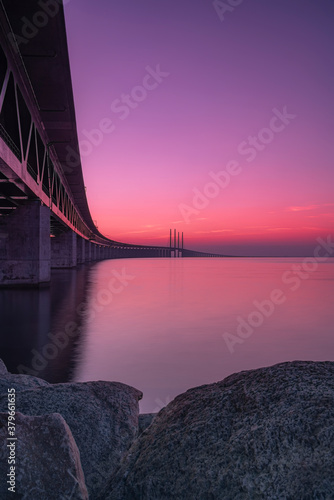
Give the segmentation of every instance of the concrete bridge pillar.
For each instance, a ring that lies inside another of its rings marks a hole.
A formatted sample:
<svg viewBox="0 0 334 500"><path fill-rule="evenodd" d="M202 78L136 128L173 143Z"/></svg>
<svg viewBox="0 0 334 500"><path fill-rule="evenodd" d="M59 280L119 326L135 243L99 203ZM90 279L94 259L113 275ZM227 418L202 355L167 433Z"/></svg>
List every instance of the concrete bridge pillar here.
<svg viewBox="0 0 334 500"><path fill-rule="evenodd" d="M77 266L77 235L71 229L57 236L51 238L51 268L71 268Z"/></svg>
<svg viewBox="0 0 334 500"><path fill-rule="evenodd" d="M0 227L0 286L10 286L21 285L35 286L48 283L50 280L50 212L48 207L42 206L40 202L35 201L17 208L12 214L1 218Z"/></svg>
<svg viewBox="0 0 334 500"><path fill-rule="evenodd" d="M97 260L97 248L95 244L93 243L91 243L91 260L93 261Z"/></svg>
<svg viewBox="0 0 334 500"><path fill-rule="evenodd" d="M85 262L90 262L91 260L91 245L90 241L87 240L85 243Z"/></svg>
<svg viewBox="0 0 334 500"><path fill-rule="evenodd" d="M83 264L86 260L86 254L85 250L86 241L84 238L78 237L77 238L77 264Z"/></svg>

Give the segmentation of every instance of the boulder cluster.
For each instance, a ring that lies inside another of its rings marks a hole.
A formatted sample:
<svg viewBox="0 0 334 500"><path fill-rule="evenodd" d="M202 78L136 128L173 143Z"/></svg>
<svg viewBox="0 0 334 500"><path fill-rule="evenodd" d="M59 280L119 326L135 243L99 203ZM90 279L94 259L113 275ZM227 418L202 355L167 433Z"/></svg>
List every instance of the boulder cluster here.
<svg viewBox="0 0 334 500"><path fill-rule="evenodd" d="M6 479L9 472L8 421L8 390L15 391L15 497L8 489L9 483L3 479L0 483L0 498L23 498L28 500L79 499L106 500L168 500L172 499L231 500L276 499L297 500L334 498L334 362L295 361L234 374L219 382L191 389L177 397L156 415L139 415L138 402L142 395L139 390L117 382L95 382L51 384L32 376L10 374L0 359L0 475Z"/></svg>

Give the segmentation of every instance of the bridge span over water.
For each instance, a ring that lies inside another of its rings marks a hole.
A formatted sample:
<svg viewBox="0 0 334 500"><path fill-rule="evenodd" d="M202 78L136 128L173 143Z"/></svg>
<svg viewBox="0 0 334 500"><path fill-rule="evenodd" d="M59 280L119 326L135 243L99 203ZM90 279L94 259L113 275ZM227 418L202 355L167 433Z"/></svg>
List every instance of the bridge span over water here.
<svg viewBox="0 0 334 500"><path fill-rule="evenodd" d="M86 262L109 258L150 257L218 257L218 255L193 251L173 246L150 246L129 244L111 240L99 232L91 217L87 201L82 171L77 133L63 6L62 0L1 0L0 5L0 215L0 286L17 285L37 285L50 282L50 267L72 267Z"/></svg>

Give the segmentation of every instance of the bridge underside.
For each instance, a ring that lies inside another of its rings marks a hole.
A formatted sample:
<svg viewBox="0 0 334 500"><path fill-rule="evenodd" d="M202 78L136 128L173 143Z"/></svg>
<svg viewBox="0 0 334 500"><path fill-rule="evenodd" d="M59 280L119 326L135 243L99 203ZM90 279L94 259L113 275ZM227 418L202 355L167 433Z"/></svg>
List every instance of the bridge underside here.
<svg viewBox="0 0 334 500"><path fill-rule="evenodd" d="M100 233L93 221L88 206L82 171L77 132L63 6L63 1L49 2L1 0L0 6L0 286L37 286L49 283L51 268L69 268L87 262L112 258L193 257L212 257L216 255L177 248L127 244L111 240Z"/></svg>

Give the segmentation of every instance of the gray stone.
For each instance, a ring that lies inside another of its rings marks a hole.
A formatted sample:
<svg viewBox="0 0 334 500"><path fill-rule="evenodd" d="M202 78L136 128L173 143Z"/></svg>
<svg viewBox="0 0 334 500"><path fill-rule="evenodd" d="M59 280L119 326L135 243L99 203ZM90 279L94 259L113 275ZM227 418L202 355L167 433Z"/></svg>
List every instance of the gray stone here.
<svg viewBox="0 0 334 500"><path fill-rule="evenodd" d="M149 426L132 446L122 462L116 476L112 476L102 496L103 500L150 500L191 499L212 500L216 499L237 500L278 499L287 500L334 499L334 362L300 362L296 361L231 375L221 382L192 389L179 396L160 412Z"/></svg>
<svg viewBox="0 0 334 500"><path fill-rule="evenodd" d="M44 380L37 377L23 374L12 374L8 372L4 363L0 358L0 394L7 394L9 388L13 389L17 392L23 390L31 389L42 386L49 386L50 384Z"/></svg>
<svg viewBox="0 0 334 500"><path fill-rule="evenodd" d="M140 414L139 417L139 432L140 434L150 425L157 414L158 413L149 413L145 414Z"/></svg>
<svg viewBox="0 0 334 500"><path fill-rule="evenodd" d="M8 372L4 373L0 373L0 394L7 394L8 389L11 388L18 392L24 390L32 389L43 386L50 386L50 384L44 380L33 376L20 374L12 374Z"/></svg>
<svg viewBox="0 0 334 500"><path fill-rule="evenodd" d="M106 479L117 468L122 457L138 434L138 400L143 396L141 392L129 386L115 382L98 382L57 384L37 387L29 390L22 390L16 393L16 410L28 415L42 415L52 413L57 413L61 414L69 426L79 450L87 487L90 497L95 499L105 485ZM7 395L0 395L0 411L6 411L7 405Z"/></svg>
<svg viewBox="0 0 334 500"><path fill-rule="evenodd" d="M88 500L88 495L81 466L79 452L70 430L62 416L58 414L50 414L37 417L33 416L26 416L16 412L15 419L16 429L15 433L16 441L8 441L7 421L8 414L0 413L0 435L1 449L0 472L1 477L0 486L0 499L18 498L29 500L56 500L68 498L72 500ZM8 477L11 467L16 467L12 471L16 476ZM13 449L7 447L10 442ZM7 482L14 479L12 483Z"/></svg>
<svg viewBox="0 0 334 500"><path fill-rule="evenodd" d="M8 372L5 364L0 357L0 376L2 376L8 374Z"/></svg>

